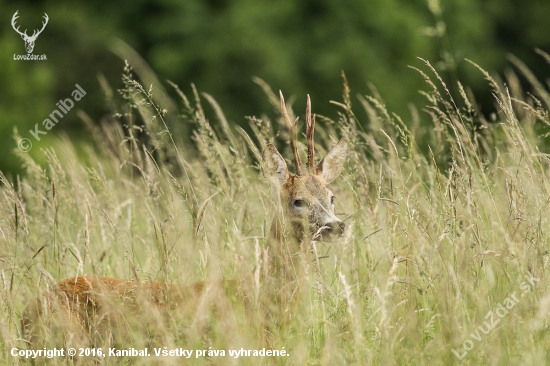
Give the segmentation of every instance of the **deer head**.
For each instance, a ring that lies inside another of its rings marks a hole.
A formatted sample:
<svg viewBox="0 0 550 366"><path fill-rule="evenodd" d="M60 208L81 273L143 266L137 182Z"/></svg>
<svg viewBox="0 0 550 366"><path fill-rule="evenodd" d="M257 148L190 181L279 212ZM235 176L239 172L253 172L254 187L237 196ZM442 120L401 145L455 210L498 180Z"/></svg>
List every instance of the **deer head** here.
<svg viewBox="0 0 550 366"><path fill-rule="evenodd" d="M32 53L34 48L35 42L38 36L44 29L47 24L49 19L46 12L44 16L45 21L42 24L42 28L39 30L34 30L34 31L31 37L26 34L27 30L23 32L19 31L19 26L16 27L16 20L19 16L18 15L18 11L16 11L12 18L11 24L13 28L17 33L21 35L25 43L25 47L28 54Z"/></svg>
<svg viewBox="0 0 550 366"><path fill-rule="evenodd" d="M289 173L286 162L273 144L268 144L263 154L264 168L264 175L273 177L280 188L280 196L284 214L291 224L293 235L300 241L307 232L328 241L335 235L341 235L346 225L333 213L335 196L326 186L341 174L348 147L347 140L341 139L318 164L315 163L314 140L315 116L311 117L311 104L309 94L307 98L306 119L307 156L306 168L303 167L298 151L296 133L298 118L292 123L288 115L282 93L280 93L281 107L283 117L289 134L290 144L294 159L296 171L295 176ZM272 235L280 240L281 230L280 226L275 224L272 228Z"/></svg>

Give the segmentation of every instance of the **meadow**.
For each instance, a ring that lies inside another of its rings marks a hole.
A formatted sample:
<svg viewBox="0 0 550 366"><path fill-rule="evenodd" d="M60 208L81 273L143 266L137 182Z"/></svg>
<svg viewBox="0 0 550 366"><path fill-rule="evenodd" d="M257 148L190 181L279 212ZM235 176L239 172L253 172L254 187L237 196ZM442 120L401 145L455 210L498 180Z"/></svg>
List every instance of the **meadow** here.
<svg viewBox="0 0 550 366"><path fill-rule="evenodd" d="M303 243L299 302L291 315L272 313L290 320L268 330L267 342L258 314L245 311L238 294L230 298L228 312L214 311L206 305L185 319L156 325L153 333L146 327L134 327L128 339L137 347L198 350L226 350L227 357L205 355L186 359L184 364L247 365L271 364L310 365L435 365L460 364L471 365L548 364L550 295L546 271L549 259L550 154L548 142L550 94L519 60L512 60L516 71L499 80L471 62L490 84L499 111L488 122L477 111L476 102L466 86L458 85L460 92L455 99L429 62L415 71L426 80L425 106L410 106L410 116L403 118L386 109L381 95L353 96L344 77L342 100L332 103L336 118L317 116L316 149L320 157L343 136L351 143L343 174L329 186L336 196L335 214L346 222L345 235L330 243L315 241ZM42 151L47 163L37 163L26 153L14 151L25 168L25 175L10 180L0 175L0 344L2 365L25 363L10 353L14 347L27 349L20 330L21 314L28 303L62 279L83 274L156 281L186 285L200 280L234 280L244 284L250 297L258 299L271 290L257 274L266 269L266 237L278 204L277 194L260 172L261 152L268 142L275 142L287 160L291 155L277 96L262 80L255 80L274 108L261 116L250 117L247 131L232 126L212 96L195 91L186 96L174 85L179 100L168 100L157 85L142 87L128 65L123 74L122 104L109 97L118 92L103 85L114 114L95 124L83 110L79 113L95 143L79 147L62 134L54 145ZM183 364L182 357L105 357L100 364ZM266 348L285 351L289 357L229 357L228 350L258 350ZM303 118L303 105L288 98L294 114ZM185 143L178 131L192 130L194 144ZM79 357L66 363L92 364L95 357ZM420 115L431 117L430 126L420 123ZM526 91L521 87L520 77L530 82ZM298 149L306 156L303 136Z"/></svg>

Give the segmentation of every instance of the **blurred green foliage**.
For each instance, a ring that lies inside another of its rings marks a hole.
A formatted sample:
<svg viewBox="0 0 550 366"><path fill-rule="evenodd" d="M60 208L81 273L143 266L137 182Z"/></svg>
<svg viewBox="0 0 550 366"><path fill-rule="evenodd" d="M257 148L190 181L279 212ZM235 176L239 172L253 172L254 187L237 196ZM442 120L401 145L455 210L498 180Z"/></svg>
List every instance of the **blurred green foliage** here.
<svg viewBox="0 0 550 366"><path fill-rule="evenodd" d="M493 102L480 73L463 60L468 57L486 69L501 73L510 66L505 55L512 52L522 60L543 80L549 75L550 67L532 50L537 47L550 52L550 34L547 23L550 18L550 3L546 0L521 1L517 0L397 0L341 1L319 0L159 0L127 0L112 2L72 1L17 2L9 1L0 3L0 47L2 54L0 61L0 171L16 173L21 164L11 152L17 145L13 137L14 126L22 137L29 137L29 130L49 116L59 99L67 98L77 82L88 94L76 107L85 111L96 121L112 111L102 92L97 76L103 75L115 90L121 87L120 76L124 62L112 52L113 41L120 38L148 62L163 84L168 79L176 83L187 93L191 83L215 97L232 122L242 125L245 116L260 115L270 110L268 102L258 86L252 82L253 75L260 77L275 89L296 96L298 105L303 105L306 93L311 94L315 112L334 117L336 112L328 101L341 99L341 70L345 71L353 92L363 94L380 93L390 109L400 114L405 122L410 121L409 102L423 106L422 96L417 92L425 87L422 78L407 65L422 65L417 56L430 60L453 87L458 79L471 88L486 110L491 110ZM21 30L39 28L45 11L49 17L49 23L36 42L34 54L47 54L48 61L15 61L13 54L25 54L23 40L11 27L11 16L19 9ZM74 139L86 139L82 126L74 109L39 143L35 142L31 153L37 158L58 134L67 133Z"/></svg>

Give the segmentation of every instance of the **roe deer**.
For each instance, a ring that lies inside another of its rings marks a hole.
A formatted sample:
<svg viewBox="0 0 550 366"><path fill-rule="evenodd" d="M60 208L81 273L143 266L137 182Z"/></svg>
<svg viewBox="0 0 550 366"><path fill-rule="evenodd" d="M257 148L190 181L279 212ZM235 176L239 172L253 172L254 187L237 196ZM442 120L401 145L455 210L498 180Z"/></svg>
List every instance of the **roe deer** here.
<svg viewBox="0 0 550 366"><path fill-rule="evenodd" d="M152 317L158 316L161 324L176 309L183 310L191 318L196 319L198 308L212 305L222 312L227 308L227 290L238 292L247 300L242 288L233 281L201 281L188 286L94 276L80 276L63 280L52 290L27 307L22 318L23 332L34 347L43 347L37 343L39 334L55 331L55 327L61 327L65 334L63 338L70 337L74 348L74 342L109 341L94 336L104 336L106 328L113 327L119 328L127 325L125 315L129 312L141 313L144 308L159 310ZM273 270L270 280L276 293L266 297L271 303L262 302L268 312L275 307L292 307L296 302L296 291L288 290L288 283L296 280L294 261L302 243L308 238L319 238L327 240L344 233L345 224L334 215L334 194L325 186L341 174L348 147L347 141L343 139L317 164L315 163L314 140L315 119L311 115L311 103L308 95L306 113L307 165L303 168L298 152L296 132L298 119L291 123L281 92L281 110L289 135L296 171L295 175L290 175L285 161L273 144L268 144L263 154L262 173L275 181L280 191L280 210L273 220L268 240L269 265ZM45 318L49 320L47 324L36 321Z"/></svg>
<svg viewBox="0 0 550 366"><path fill-rule="evenodd" d="M333 212L335 195L325 186L341 174L348 147L346 139L341 139L337 144L319 163L315 165L314 148L314 137L315 119L311 115L311 104L309 94L307 98L306 119L307 159L306 170L302 165L297 146L296 130L298 118L292 124L287 112L282 93L280 93L281 107L284 120L289 134L290 144L295 164L296 174L292 176L288 171L286 163L273 144L268 144L263 154L264 166L264 175L273 176L278 181L280 188L280 200L286 221L291 224L293 238L300 242L308 234L313 234L329 240L332 235L343 233L345 225ZM279 243L283 240L282 222L280 217L276 217L271 225L270 240Z"/></svg>

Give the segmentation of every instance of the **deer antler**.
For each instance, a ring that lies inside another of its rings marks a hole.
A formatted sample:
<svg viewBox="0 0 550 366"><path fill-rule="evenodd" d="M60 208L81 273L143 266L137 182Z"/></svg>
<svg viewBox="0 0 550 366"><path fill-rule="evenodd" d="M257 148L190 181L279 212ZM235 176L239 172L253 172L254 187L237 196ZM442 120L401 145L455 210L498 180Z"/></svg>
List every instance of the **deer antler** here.
<svg viewBox="0 0 550 366"><path fill-rule="evenodd" d="M42 24L42 28L39 30L34 30L32 35L28 36L26 32L27 30L26 28L24 32L19 31L19 26L16 26L16 20L19 16L17 11L16 11L13 16L11 22L12 28L26 40L30 41L34 41L38 36L45 28L49 20L49 16L45 13L43 17L45 20Z"/></svg>
<svg viewBox="0 0 550 366"><path fill-rule="evenodd" d="M306 128L307 150L307 167L310 174L316 174L316 169L314 149L314 138L315 118L315 114L312 120L311 111L311 102L310 97L311 96L307 95L306 120Z"/></svg>
<svg viewBox="0 0 550 366"><path fill-rule="evenodd" d="M18 25L16 29L16 20L19 16L18 13L18 9L13 16L11 22L12 27L16 32L22 36L28 37L26 33L26 29L23 33L19 31L19 27Z"/></svg>
<svg viewBox="0 0 550 366"><path fill-rule="evenodd" d="M297 138L296 133L297 125L299 117L295 119L294 123L291 122L287 112L282 92L280 91L281 108L283 116L289 135L290 144L294 159L295 163L296 171L296 175L299 176L303 175L303 170L301 161L299 155L297 145Z"/></svg>
<svg viewBox="0 0 550 366"><path fill-rule="evenodd" d="M29 38L35 39L37 38L39 34L43 31L47 24L49 19L48 15L45 13L46 14L42 17L45 19L45 22L42 22L42 27L39 31L35 30L34 29L33 35Z"/></svg>

